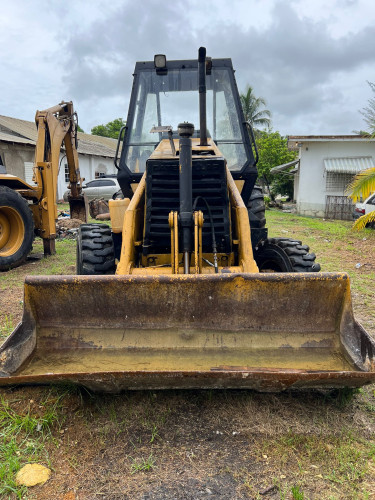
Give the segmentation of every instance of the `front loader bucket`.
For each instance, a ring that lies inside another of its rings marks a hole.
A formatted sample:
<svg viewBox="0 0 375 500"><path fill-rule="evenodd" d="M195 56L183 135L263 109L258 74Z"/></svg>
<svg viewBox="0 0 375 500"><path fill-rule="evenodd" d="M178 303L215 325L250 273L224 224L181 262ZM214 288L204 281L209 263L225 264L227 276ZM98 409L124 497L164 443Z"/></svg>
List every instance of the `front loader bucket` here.
<svg viewBox="0 0 375 500"><path fill-rule="evenodd" d="M0 349L0 385L71 381L95 390L115 392L125 389L200 388L248 388L264 391L279 391L289 388L356 387L375 381L373 358L375 343L353 317L348 276L342 273L284 274L238 274L151 276L57 276L26 278L23 320Z"/></svg>

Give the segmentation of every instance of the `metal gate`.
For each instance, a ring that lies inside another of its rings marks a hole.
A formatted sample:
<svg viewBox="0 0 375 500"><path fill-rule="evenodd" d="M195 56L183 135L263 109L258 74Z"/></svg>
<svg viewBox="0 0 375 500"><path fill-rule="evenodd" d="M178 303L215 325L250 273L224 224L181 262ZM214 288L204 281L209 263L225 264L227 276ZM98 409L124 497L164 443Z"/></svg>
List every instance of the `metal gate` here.
<svg viewBox="0 0 375 500"><path fill-rule="evenodd" d="M325 214L325 218L329 219L352 220L353 206L352 200L345 196L339 196L327 195L326 198Z"/></svg>

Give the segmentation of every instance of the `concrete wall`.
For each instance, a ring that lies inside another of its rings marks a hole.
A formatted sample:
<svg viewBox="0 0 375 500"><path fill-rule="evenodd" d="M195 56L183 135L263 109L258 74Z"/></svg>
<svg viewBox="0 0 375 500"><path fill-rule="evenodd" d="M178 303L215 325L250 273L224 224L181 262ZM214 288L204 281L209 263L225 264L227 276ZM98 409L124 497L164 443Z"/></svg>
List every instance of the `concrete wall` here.
<svg viewBox="0 0 375 500"><path fill-rule="evenodd" d="M92 156L79 154L79 164L81 177L85 178L84 184L96 178L94 173L98 172L106 174L116 174L117 170L114 165L113 158L102 157L98 156ZM58 199L62 198L64 193L68 188L68 182L65 181L65 170L66 158L62 159L63 155L61 155L60 160L61 165L58 178Z"/></svg>
<svg viewBox="0 0 375 500"><path fill-rule="evenodd" d="M13 175L17 176L25 180L25 162L34 162L34 154L35 150L34 146L30 145L16 144L0 141L0 153L4 164L6 168L6 172Z"/></svg>
<svg viewBox="0 0 375 500"><path fill-rule="evenodd" d="M333 140L324 142L313 142L303 141L300 151L300 167L299 176L295 175L296 191L297 213L304 215L310 215L319 217L323 217L325 212L326 195L343 196L342 190L326 190L326 173L324 167L324 159L363 156L372 156L375 160L375 143L367 140L358 141L354 140Z"/></svg>

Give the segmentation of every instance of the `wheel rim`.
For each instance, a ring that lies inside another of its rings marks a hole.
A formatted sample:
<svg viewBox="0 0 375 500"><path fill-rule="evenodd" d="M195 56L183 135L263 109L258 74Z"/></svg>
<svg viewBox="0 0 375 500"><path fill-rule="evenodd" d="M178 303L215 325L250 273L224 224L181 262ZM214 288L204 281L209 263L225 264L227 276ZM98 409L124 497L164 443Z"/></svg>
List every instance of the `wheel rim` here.
<svg viewBox="0 0 375 500"><path fill-rule="evenodd" d="M7 257L15 254L20 248L24 239L25 230L22 218L18 211L11 207L4 207L0 207L0 257Z"/></svg>

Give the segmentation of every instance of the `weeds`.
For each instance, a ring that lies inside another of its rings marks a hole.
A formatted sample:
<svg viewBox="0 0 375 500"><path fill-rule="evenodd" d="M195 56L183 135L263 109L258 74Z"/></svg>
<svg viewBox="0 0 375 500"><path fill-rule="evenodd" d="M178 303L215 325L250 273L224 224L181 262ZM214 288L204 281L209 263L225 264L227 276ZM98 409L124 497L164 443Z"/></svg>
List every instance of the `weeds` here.
<svg viewBox="0 0 375 500"><path fill-rule="evenodd" d="M311 467L324 473L318 476L332 483L345 488L353 494L357 494L368 469L368 463L375 455L375 445L358 435L354 435L351 430L344 430L340 435L325 437L301 434L290 432L273 441L273 444L265 449L268 456L277 456L282 469L293 467L294 471L294 477L304 478L304 471ZM294 500L300 500L305 498L300 486L294 486L291 490ZM297 473L294 463L299 467Z"/></svg>
<svg viewBox="0 0 375 500"><path fill-rule="evenodd" d="M286 500L287 498L288 490L289 492L288 487L284 486L283 488L280 483L277 480L276 485L277 486L280 496L280 500Z"/></svg>
<svg viewBox="0 0 375 500"><path fill-rule="evenodd" d="M13 318L13 317L10 313L9 315L5 315L4 319L0 325L0 339L4 339L10 335L14 329Z"/></svg>
<svg viewBox="0 0 375 500"><path fill-rule="evenodd" d="M13 408L18 402L17 400L13 401L7 401L2 397L0 397L0 497L13 495L21 499L26 493L26 487L15 484L15 476L19 469L26 463L32 463L41 460L49 464L48 454L44 444L47 439L51 437L51 428L58 421L59 417L58 411L61 403L60 402L63 395L53 399L50 392L45 400L39 405L38 410L32 410L30 401L24 411L17 411ZM38 416L37 411L43 413Z"/></svg>
<svg viewBox="0 0 375 500"><path fill-rule="evenodd" d="M158 429L156 425L154 424L152 427L151 432L151 436L150 443L153 443L154 441L157 437L160 438L159 434L158 433Z"/></svg>
<svg viewBox="0 0 375 500"><path fill-rule="evenodd" d="M352 403L355 396L360 393L360 389L356 388L351 388L346 387L332 391L327 395L327 399L333 401L340 408L345 408L348 404Z"/></svg>
<svg viewBox="0 0 375 500"><path fill-rule="evenodd" d="M151 453L148 458L141 458L140 460L134 459L132 458L131 470L131 474L134 474L138 472L147 472L153 470L155 466L155 461Z"/></svg>
<svg viewBox="0 0 375 500"><path fill-rule="evenodd" d="M293 486L291 489L292 498L295 500L304 500L305 498L304 493L301 491L299 486Z"/></svg>
<svg viewBox="0 0 375 500"><path fill-rule="evenodd" d="M30 403L25 413L19 414L9 406L9 402L5 401L1 396L0 401L0 429L7 434L8 433L17 436L21 433L24 433L28 435L37 432L49 432L51 427L58 417L56 412L57 402L50 407L46 402L42 405L46 407L43 416L36 417L31 414Z"/></svg>

